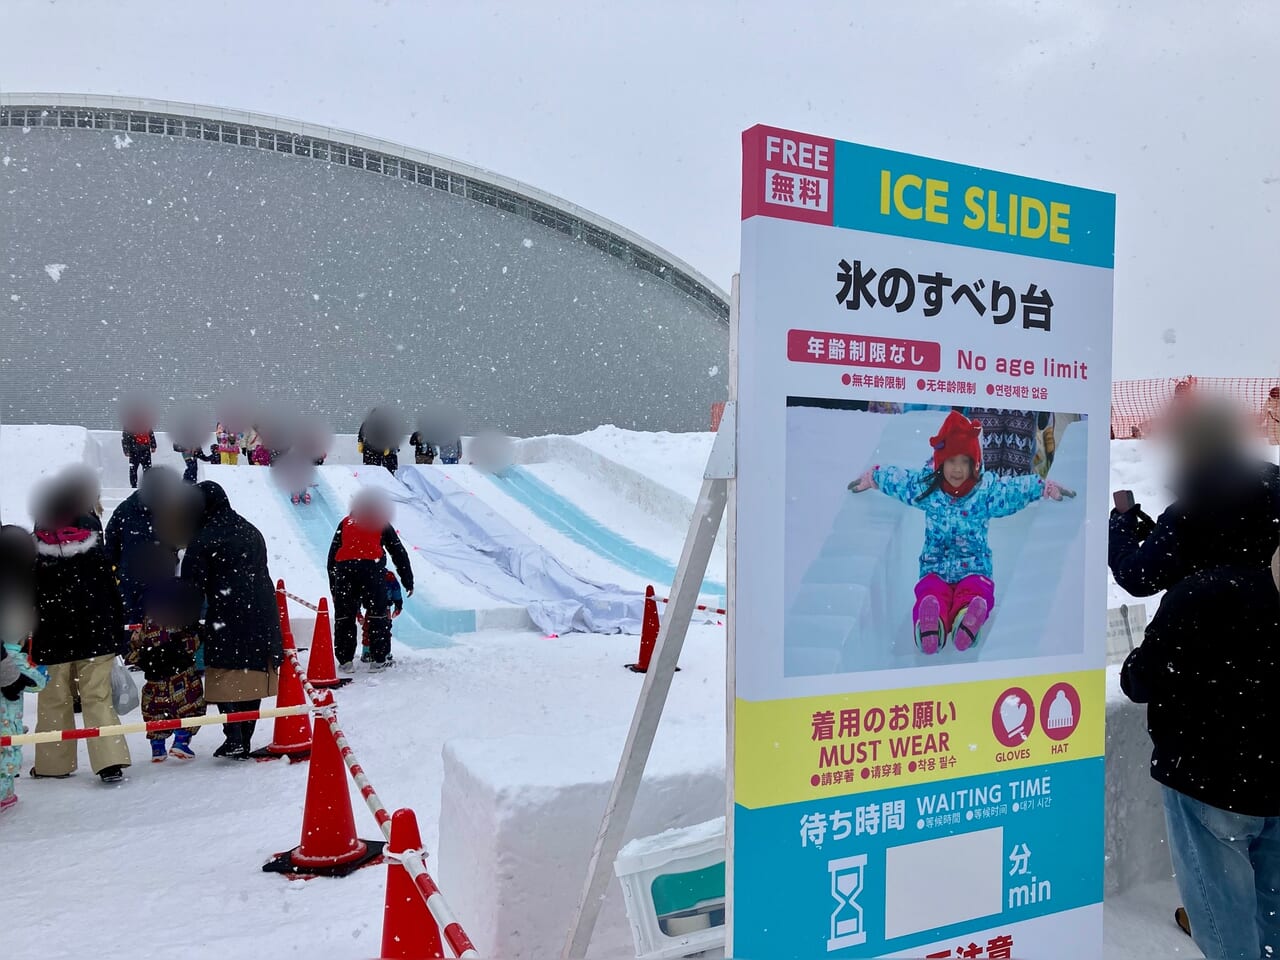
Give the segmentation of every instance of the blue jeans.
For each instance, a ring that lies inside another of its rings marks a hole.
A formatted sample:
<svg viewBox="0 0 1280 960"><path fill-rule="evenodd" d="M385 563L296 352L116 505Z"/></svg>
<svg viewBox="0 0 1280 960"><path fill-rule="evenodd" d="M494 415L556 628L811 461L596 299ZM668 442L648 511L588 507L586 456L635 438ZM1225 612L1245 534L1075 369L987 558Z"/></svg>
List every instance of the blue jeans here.
<svg viewBox="0 0 1280 960"><path fill-rule="evenodd" d="M1168 835L1178 888L1189 916L1193 939L1208 960L1258 960L1262 958L1280 958L1280 817L1251 817L1216 808L1164 786L1163 793Z"/></svg>

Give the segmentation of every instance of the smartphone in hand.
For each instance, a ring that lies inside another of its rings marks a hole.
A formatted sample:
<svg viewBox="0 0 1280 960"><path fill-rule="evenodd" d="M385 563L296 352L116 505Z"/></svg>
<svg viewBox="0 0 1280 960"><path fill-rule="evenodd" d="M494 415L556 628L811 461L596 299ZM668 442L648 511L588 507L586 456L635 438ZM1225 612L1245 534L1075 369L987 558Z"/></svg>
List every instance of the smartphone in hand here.
<svg viewBox="0 0 1280 960"><path fill-rule="evenodd" d="M1113 495L1113 500L1116 511L1120 513L1126 513L1135 506L1135 499L1132 490L1118 490Z"/></svg>

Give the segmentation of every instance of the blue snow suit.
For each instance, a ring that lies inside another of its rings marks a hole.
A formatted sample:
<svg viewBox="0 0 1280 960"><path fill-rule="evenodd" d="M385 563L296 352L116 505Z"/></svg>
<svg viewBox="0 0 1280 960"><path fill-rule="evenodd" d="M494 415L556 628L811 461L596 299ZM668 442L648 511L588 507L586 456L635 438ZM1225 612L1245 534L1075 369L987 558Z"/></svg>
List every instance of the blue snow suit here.
<svg viewBox="0 0 1280 960"><path fill-rule="evenodd" d="M20 772L22 764L22 746L0 747L0 800L4 800L14 795L14 777ZM0 735L10 736L24 734L23 721L24 698L20 696L15 702L0 696ZM43 689L47 681L47 674L30 662L24 649L21 645L6 644L5 648L7 658L12 658L20 673L31 679L35 684L25 689L31 692L37 692Z"/></svg>
<svg viewBox="0 0 1280 960"><path fill-rule="evenodd" d="M872 472L875 483L883 493L925 512L925 539L919 562L921 579L932 572L953 585L971 574L992 578L992 558L988 538L989 521L994 518L1011 516L1042 497L1045 483L1038 475L1003 477L984 474L974 489L964 497L954 498L940 489L919 500L934 480L934 470L927 468L914 471L896 467L878 467Z"/></svg>

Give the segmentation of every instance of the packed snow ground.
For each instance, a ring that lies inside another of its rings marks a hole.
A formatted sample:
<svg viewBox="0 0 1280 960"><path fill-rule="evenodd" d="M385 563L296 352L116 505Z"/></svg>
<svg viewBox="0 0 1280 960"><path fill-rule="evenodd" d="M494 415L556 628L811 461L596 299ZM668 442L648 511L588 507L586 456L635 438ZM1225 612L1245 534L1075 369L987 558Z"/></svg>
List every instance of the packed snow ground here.
<svg viewBox="0 0 1280 960"><path fill-rule="evenodd" d="M286 881L259 869L268 856L298 844L307 765L221 763L208 757L221 732L210 728L195 737L196 762L151 764L144 736L129 738L135 762L122 785L107 788L91 774L82 748L80 772L71 781L18 781L19 806L0 823L10 875L5 956L79 959L88 951L101 960L178 955L221 960L242 956L373 957L379 948L384 871L373 867L341 880ZM375 677L363 673L339 694L340 717L361 761L387 806L415 809L428 850L437 850L443 747L448 739L528 734L561 736L627 726L642 679L620 667L634 657L635 637L575 635L548 638L532 631L491 631L458 636L448 648L416 650L396 645L397 670ZM272 572L304 596L325 592L324 566L265 472L238 466L208 472L227 487L234 506L261 527L269 540ZM690 498L696 493L712 435L650 435L603 428L574 439ZM2 428L0 498L6 519L26 520L25 505L35 480L67 462L94 459L81 431L64 427ZM1171 883L1127 892L1107 905L1106 957L1115 960L1153 956L1199 956L1168 919L1177 897ZM692 627L663 722L724 724L724 625L710 621ZM663 557L677 558L684 532L671 523L647 522L637 508L565 464L550 463L534 469L589 514ZM457 475L493 508L583 572L638 586L636 579L550 529L478 472L463 468ZM1113 443L1112 487L1130 487L1153 516L1166 504L1146 445ZM357 470L333 468L323 474L339 500L355 490ZM353 807L361 836L379 838L378 830L355 793ZM28 724L34 725L35 697L27 697ZM1111 584L1111 604L1129 600ZM271 733L263 724L254 741L265 744ZM440 579L432 589L465 591ZM52 931L73 919L65 937Z"/></svg>

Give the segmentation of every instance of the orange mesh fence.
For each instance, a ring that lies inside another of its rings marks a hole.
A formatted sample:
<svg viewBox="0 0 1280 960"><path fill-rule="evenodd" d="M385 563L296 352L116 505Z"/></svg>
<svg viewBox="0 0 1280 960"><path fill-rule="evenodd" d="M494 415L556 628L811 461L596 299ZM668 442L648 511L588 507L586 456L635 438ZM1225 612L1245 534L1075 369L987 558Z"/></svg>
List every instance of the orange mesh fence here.
<svg viewBox="0 0 1280 960"><path fill-rule="evenodd" d="M1229 399L1251 414L1261 436L1267 436L1269 417L1280 417L1280 378L1229 378L1184 377L1113 381L1111 409L1111 438L1116 439L1144 438L1149 435L1174 398L1187 393Z"/></svg>

